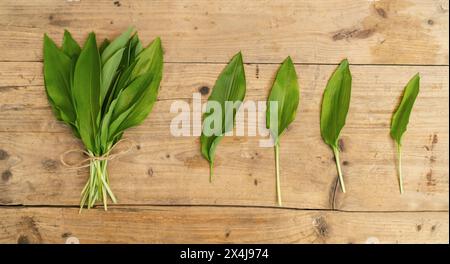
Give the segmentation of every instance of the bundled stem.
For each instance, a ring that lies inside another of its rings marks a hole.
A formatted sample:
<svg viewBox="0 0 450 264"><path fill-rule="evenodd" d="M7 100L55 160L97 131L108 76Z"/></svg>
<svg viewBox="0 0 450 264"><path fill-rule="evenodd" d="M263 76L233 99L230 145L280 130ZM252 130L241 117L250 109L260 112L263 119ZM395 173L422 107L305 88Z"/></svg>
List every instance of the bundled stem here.
<svg viewBox="0 0 450 264"><path fill-rule="evenodd" d="M107 208L107 200L109 196L113 203L117 203L117 199L112 192L109 186L109 181L107 167L108 159L94 159L90 161L90 176L88 181L83 189L81 194L82 198L80 204L80 212L85 205L88 209L94 206L97 201L102 201L106 212Z"/></svg>
<svg viewBox="0 0 450 264"><path fill-rule="evenodd" d="M339 151L337 147L333 147L333 150L335 158L337 168L338 172L341 189L343 193L346 193L346 190L345 186L342 172L340 164Z"/></svg>
<svg viewBox="0 0 450 264"><path fill-rule="evenodd" d="M279 157L279 144L278 141L275 145L275 154L276 172L276 189L278 205L281 206L282 206L281 192L280 181L280 176Z"/></svg>

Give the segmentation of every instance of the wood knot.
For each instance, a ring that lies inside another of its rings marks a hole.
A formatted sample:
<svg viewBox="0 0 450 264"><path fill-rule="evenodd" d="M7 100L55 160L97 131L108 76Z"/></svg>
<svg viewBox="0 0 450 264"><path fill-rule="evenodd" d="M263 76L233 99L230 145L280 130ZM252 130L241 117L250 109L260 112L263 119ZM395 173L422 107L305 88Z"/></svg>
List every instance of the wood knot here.
<svg viewBox="0 0 450 264"><path fill-rule="evenodd" d="M3 171L3 172L1 177L4 182L5 182L9 181L12 176L12 174L10 170L7 170Z"/></svg>
<svg viewBox="0 0 450 264"><path fill-rule="evenodd" d="M382 8L375 8L376 11L379 16L383 18L387 18L387 12Z"/></svg>
<svg viewBox="0 0 450 264"><path fill-rule="evenodd" d="M199 88L199 93L200 91L201 95L207 95L209 92L210 88L207 86L203 86Z"/></svg>
<svg viewBox="0 0 450 264"><path fill-rule="evenodd" d="M147 175L150 177L152 177L154 173L153 169L151 168L150 167L147 171Z"/></svg>
<svg viewBox="0 0 450 264"><path fill-rule="evenodd" d="M320 238L324 238L328 237L329 233L329 228L327 223L324 217L323 216L319 216L313 220L313 225L315 230L317 234Z"/></svg>
<svg viewBox="0 0 450 264"><path fill-rule="evenodd" d="M42 165L44 168L45 169L49 171L56 171L58 167L58 162L56 160L50 159L46 159L42 161Z"/></svg>
<svg viewBox="0 0 450 264"><path fill-rule="evenodd" d="M6 160L9 156L9 155L5 150L1 149L0 150L0 160Z"/></svg>
<svg viewBox="0 0 450 264"><path fill-rule="evenodd" d="M18 239L17 238L17 243L20 244L30 244L30 242L29 238L25 235L20 235Z"/></svg>

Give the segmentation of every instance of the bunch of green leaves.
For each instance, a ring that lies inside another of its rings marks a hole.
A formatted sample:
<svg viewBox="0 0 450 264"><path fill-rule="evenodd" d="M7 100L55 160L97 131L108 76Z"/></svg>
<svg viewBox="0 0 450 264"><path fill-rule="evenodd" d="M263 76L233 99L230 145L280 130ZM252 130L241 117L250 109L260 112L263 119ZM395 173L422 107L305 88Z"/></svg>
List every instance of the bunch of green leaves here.
<svg viewBox="0 0 450 264"><path fill-rule="evenodd" d="M345 194L346 190L340 165L339 152L339 144L338 144L340 133L345 124L350 102L352 78L347 59L344 59L333 73L328 82L325 90L323 96L320 120L321 135L326 144L328 144L332 149L334 154L339 177L340 185L342 190Z"/></svg>
<svg viewBox="0 0 450 264"><path fill-rule="evenodd" d="M157 97L163 69L163 56L160 38L156 38L145 49L132 27L111 42L106 39L98 48L95 33L90 33L82 49L67 30L64 34L62 44L60 48L46 35L44 35L44 77L47 96L56 118L70 126L75 136L81 139L91 157L90 166L90 178L83 190L80 206L92 207L97 200L102 200L106 211L108 195L115 203L116 199L110 188L107 169L108 155L111 149L121 138L126 129L141 123L150 112Z"/></svg>
<svg viewBox="0 0 450 264"><path fill-rule="evenodd" d="M295 120L297 110L299 102L299 85L295 67L290 57L287 57L279 68L267 101L266 122L266 126L269 130L274 141L276 172L276 189L278 205L282 205L280 181L279 156L279 145L280 147L279 139L290 123ZM272 106L273 102L276 102L276 108ZM276 123L273 119L276 116ZM272 112L274 109L276 112Z"/></svg>
<svg viewBox="0 0 450 264"><path fill-rule="evenodd" d="M202 132L200 140L201 142L201 152L203 156L210 164L210 182L213 178L213 170L216 148L225 134L233 129L235 116L240 104L244 99L246 91L246 84L244 68L241 52L238 52L231 60L218 77L211 94L208 99L206 107L206 112L203 117L204 119ZM238 107L234 108L232 113L227 113L225 105L228 103L237 103ZM215 105L220 106L220 112L214 112L218 110L213 106ZM215 131L214 133L205 133L206 130ZM210 124L212 124L217 127L210 127Z"/></svg>
<svg viewBox="0 0 450 264"><path fill-rule="evenodd" d="M404 191L403 186L403 182L401 166L401 155L402 137L406 130L408 125L411 112L417 96L419 92L420 81L420 77L418 73L412 77L404 89L402 99L397 109L393 115L391 123L391 129L390 134L396 143L397 147L398 163L397 170L398 168L399 185L401 195Z"/></svg>

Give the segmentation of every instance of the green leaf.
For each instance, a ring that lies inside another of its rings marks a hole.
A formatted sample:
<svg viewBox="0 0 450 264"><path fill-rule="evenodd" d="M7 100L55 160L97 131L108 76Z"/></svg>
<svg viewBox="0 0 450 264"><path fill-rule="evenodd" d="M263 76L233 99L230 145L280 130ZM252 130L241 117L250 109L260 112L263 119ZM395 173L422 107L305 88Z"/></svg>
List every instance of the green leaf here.
<svg viewBox="0 0 450 264"><path fill-rule="evenodd" d="M401 195L404 192L403 187L403 182L401 164L402 155L401 154L402 139L403 135L407 129L412 108L419 93L420 79L419 73L417 73L408 83L404 89L402 99L400 103L392 117L390 134L396 143L397 144L398 166L397 165L400 191Z"/></svg>
<svg viewBox="0 0 450 264"><path fill-rule="evenodd" d="M134 53L133 57L137 57L142 50L144 49L142 43L139 38L137 34L134 34L136 35L132 38L134 50L133 55Z"/></svg>
<svg viewBox="0 0 450 264"><path fill-rule="evenodd" d="M99 125L99 116L100 106L99 102L100 88L100 72L101 66L99 53L96 44L95 33L90 33L88 38L80 54L75 67L74 78L74 84L72 92L74 100L77 117L77 126L79 130L81 138L87 149L96 154L99 154L99 150L96 144L96 137Z"/></svg>
<svg viewBox="0 0 450 264"><path fill-rule="evenodd" d="M148 115L157 99L160 83L162 79L163 65L163 52L160 38L158 37L145 49L142 52L144 56L138 58L135 68L144 65L148 65L146 72L142 77L145 77L142 86L144 87L144 91L133 106L133 111L128 116L126 121L121 125L120 130L124 130L133 126L140 124ZM148 63L143 62L148 60Z"/></svg>
<svg viewBox="0 0 450 264"><path fill-rule="evenodd" d="M276 186L277 198L279 206L282 206L281 197L280 177L279 168L279 138L291 122L293 122L295 118L299 102L299 88L297 76L294 65L290 57L287 57L280 67L278 71L269 96L267 101L266 122L266 127L270 130L275 142L275 152L276 174ZM276 124L271 124L271 114L270 102L277 102L277 120Z"/></svg>
<svg viewBox="0 0 450 264"><path fill-rule="evenodd" d="M119 128L119 131L122 131L131 127L141 124L151 111L154 104L156 102L160 84L162 78L162 74L157 74L150 74L146 76L145 80L142 85L146 88L139 98L133 105L131 109L132 111L127 115L127 119L123 122ZM161 66L161 73L162 73L162 64ZM124 92L128 91L126 89Z"/></svg>
<svg viewBox="0 0 450 264"><path fill-rule="evenodd" d="M225 118L225 102L242 102L245 96L246 90L246 83L242 55L239 51L231 60L221 73L217 80L209 98L208 97L207 109L215 102L220 104L222 110L221 117L221 125L220 132L215 135L209 135L205 134L205 128L206 130L205 121L215 112L206 112L204 115L204 123L201 138L200 137L201 145L201 152L204 158L210 162L210 181L212 181L214 160L216 147L226 132L230 131L233 127L232 123L235 117L236 111L233 111L232 119L230 118Z"/></svg>
<svg viewBox="0 0 450 264"><path fill-rule="evenodd" d="M153 105L157 98L160 82L162 78L163 62L162 46L159 37L142 52L146 55L139 58L140 63L138 64L146 70L146 72L144 72L134 80L125 88L120 90L115 104L110 131L110 139L115 138L120 133L126 129L139 124L147 117L151 110ZM143 67L142 65L147 65L147 67Z"/></svg>
<svg viewBox="0 0 450 264"><path fill-rule="evenodd" d="M136 63L131 74L130 79L133 80L139 76L148 72L158 72L161 67L162 62L163 58L163 54L161 42L161 39L158 37L150 43L147 48L141 51L136 58Z"/></svg>
<svg viewBox="0 0 450 264"><path fill-rule="evenodd" d="M108 98L105 109L107 109L113 100L117 98L118 94L135 80L140 75L135 73L134 73L137 62L136 52L141 45L136 33L129 41L123 53L122 59L118 68L118 73L114 85L107 94L106 97ZM142 75L146 72L154 72L162 71L162 58L163 56L160 38L156 38L144 51L146 52L140 57L142 61L138 64L141 69L139 73Z"/></svg>
<svg viewBox="0 0 450 264"><path fill-rule="evenodd" d="M108 59L112 56L119 50L125 47L126 43L127 44L134 29L133 27L129 27L127 31L123 33L106 47L101 54L101 60L102 64L105 64Z"/></svg>
<svg viewBox="0 0 450 264"><path fill-rule="evenodd" d="M133 63L137 56L142 50L142 45L139 39L137 34L134 34L132 38L131 38L126 46L126 48L122 60L121 64L123 68L127 68L128 67Z"/></svg>
<svg viewBox="0 0 450 264"><path fill-rule="evenodd" d="M103 66L102 69L101 83L100 90L100 105L102 105L105 98L115 77L117 74L117 70L120 64L124 50L124 48L120 48L114 55L109 58Z"/></svg>
<svg viewBox="0 0 450 264"><path fill-rule="evenodd" d="M117 75L115 78L113 86L111 87L110 88L106 96L107 99L103 106L103 113L107 111L112 101L116 99L121 91L127 87L131 83L130 80L131 73L134 67L135 63L134 63L125 69L118 69ZM122 56L122 61L120 66L118 68L122 67L123 60Z"/></svg>
<svg viewBox="0 0 450 264"><path fill-rule="evenodd" d="M71 83L70 79L71 73L71 59L55 45L55 43L46 35L44 35L44 78L47 95L50 103L55 114L58 119L63 121L70 125L74 125L76 117L75 111L72 103L71 90Z"/></svg>
<svg viewBox="0 0 450 264"><path fill-rule="evenodd" d="M334 152L342 191L345 192L345 187L339 161L339 153L338 142L340 133L345 124L350 102L352 77L350 72L348 60L344 59L332 75L328 82L328 83L323 95L320 125L321 135L326 144L330 145Z"/></svg>
<svg viewBox="0 0 450 264"><path fill-rule="evenodd" d="M62 49L65 54L71 58L74 57L78 57L81 51L81 49L77 42L73 39L69 31L65 30L62 44Z"/></svg>
<svg viewBox="0 0 450 264"><path fill-rule="evenodd" d="M149 87L151 80L161 78L162 74L163 59L162 48L159 38L157 38L142 52L140 57L138 57L137 61L124 72L119 83L119 88L125 90L117 104L114 117L116 117L136 102L141 96L144 91ZM123 85L127 88L122 88Z"/></svg>
<svg viewBox="0 0 450 264"><path fill-rule="evenodd" d="M345 124L350 102L352 77L349 68L348 60L343 60L329 80L323 95L321 114L321 120L320 124L322 139L329 145L333 147L337 147L340 133Z"/></svg>
<svg viewBox="0 0 450 264"><path fill-rule="evenodd" d="M404 90L401 102L393 115L391 123L391 129L390 134L393 139L401 146L402 141L402 137L405 131L406 131L413 105L419 92L419 88L420 78L419 74L416 74L408 83L404 89Z"/></svg>
<svg viewBox="0 0 450 264"><path fill-rule="evenodd" d="M267 101L266 126L271 132L276 142L278 142L278 138L285 130L291 122L295 120L298 105L299 103L299 87L295 67L290 57L287 57L280 67L278 71L269 96ZM270 101L274 101L278 103L278 109L277 113L278 121L277 128L272 128L270 122Z"/></svg>
<svg viewBox="0 0 450 264"><path fill-rule="evenodd" d="M99 53L102 54L103 52L110 43L109 39L105 38L101 44L99 48Z"/></svg>
<svg viewBox="0 0 450 264"><path fill-rule="evenodd" d="M130 85L121 91L117 98L112 117L113 121L110 128L109 139L114 138L117 134L130 127L138 124L142 122L151 110L153 105L156 100L159 85L159 81L153 81L153 73L148 73L147 75L141 76L130 84Z"/></svg>

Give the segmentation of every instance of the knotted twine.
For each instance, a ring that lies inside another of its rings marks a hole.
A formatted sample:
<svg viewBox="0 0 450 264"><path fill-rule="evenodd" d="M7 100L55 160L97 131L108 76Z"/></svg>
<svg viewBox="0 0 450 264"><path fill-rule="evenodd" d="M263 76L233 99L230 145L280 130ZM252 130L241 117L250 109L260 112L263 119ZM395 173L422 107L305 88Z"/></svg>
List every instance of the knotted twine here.
<svg viewBox="0 0 450 264"><path fill-rule="evenodd" d="M114 144L107 152L100 156L96 156L89 152L85 150L81 149L72 149L65 152L60 155L60 162L65 166L72 169L79 169L89 167L92 161L107 161L112 160L129 152L137 145L136 142L130 139L121 139ZM67 156L74 153L79 153L88 156L88 158L83 159L80 161L75 163L71 163L67 161ZM114 152L118 147L119 145L123 145L124 142L128 142L129 146L123 150Z"/></svg>

